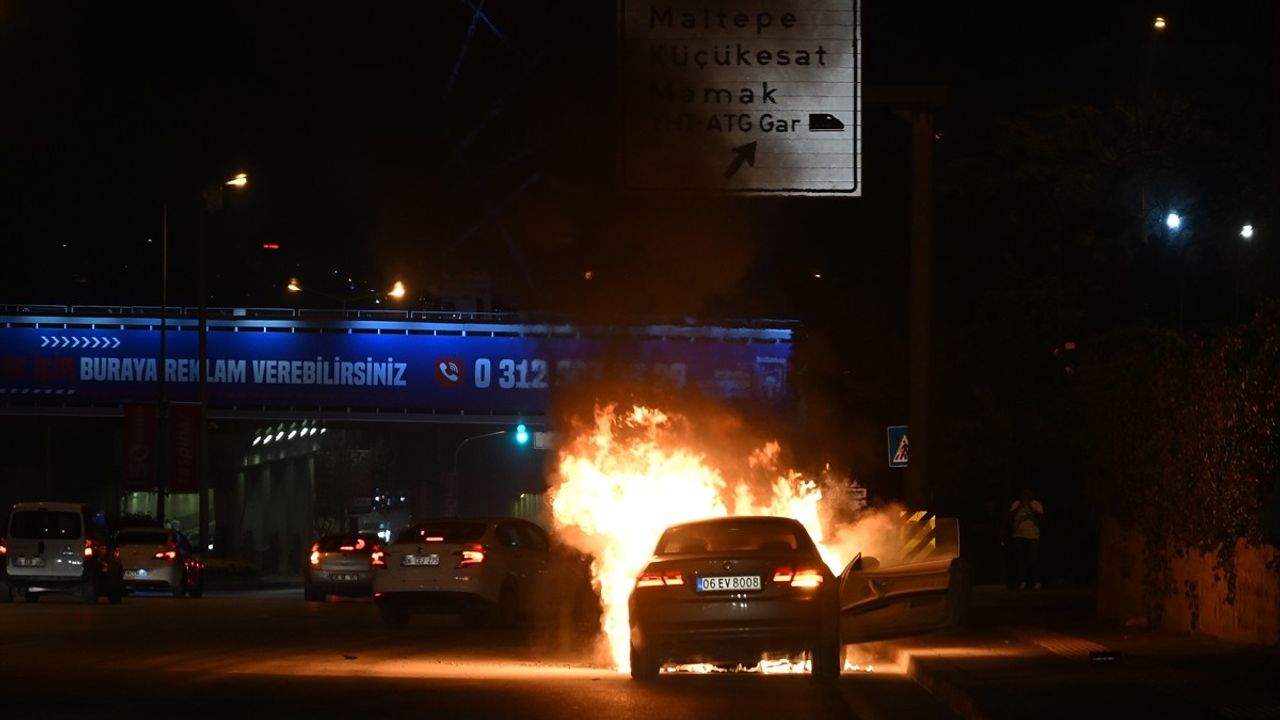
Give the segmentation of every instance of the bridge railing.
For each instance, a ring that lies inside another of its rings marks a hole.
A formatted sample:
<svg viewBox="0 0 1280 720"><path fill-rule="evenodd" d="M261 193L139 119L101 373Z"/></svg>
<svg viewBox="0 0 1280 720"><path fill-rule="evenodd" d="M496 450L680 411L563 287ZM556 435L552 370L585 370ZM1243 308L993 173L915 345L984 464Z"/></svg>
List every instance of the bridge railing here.
<svg viewBox="0 0 1280 720"><path fill-rule="evenodd" d="M442 323L547 324L573 324L583 319L563 315L551 315L540 313L460 311L454 310L342 309L270 307L207 307L206 316L211 319L253 318L260 319L415 321ZM72 305L9 303L0 305L0 315L58 315L103 317L120 316L159 317L161 309L160 305ZM729 326L745 328L797 328L798 321L781 319L710 319L686 317L675 320L668 318L637 319L632 325L709 326ZM198 307L168 306L165 310L169 317L195 319L199 314Z"/></svg>

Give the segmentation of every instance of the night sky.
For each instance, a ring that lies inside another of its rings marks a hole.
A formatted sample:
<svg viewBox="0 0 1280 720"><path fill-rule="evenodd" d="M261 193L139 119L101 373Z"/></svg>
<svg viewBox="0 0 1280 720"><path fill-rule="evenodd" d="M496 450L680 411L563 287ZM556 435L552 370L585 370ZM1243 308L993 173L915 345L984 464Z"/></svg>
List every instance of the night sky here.
<svg viewBox="0 0 1280 720"><path fill-rule="evenodd" d="M5 172L0 187L0 233L9 256L2 275L4 302L158 304L161 208L169 204L174 303L194 303L192 248L199 189L243 169L253 180L210 220L210 291L214 305L288 305L303 302L282 289L290 276L335 298L404 279L424 308L476 273L489 279L496 308L573 313L606 311L616 316L723 315L796 316L835 302L848 308L891 297L904 280L908 148L905 130L887 113L868 106L865 197L855 200L634 197L618 191L614 182L615 10L611 2L491 2L467 41L474 14L464 2L288 7L250 3L193 7L166 3L7 2L0 11ZM867 1L862 8L866 84L930 83L947 86L951 101L939 118L939 186L965 178L947 175L949 158L999 155L993 121L1061 99L1104 106L1147 81L1175 84L1208 111L1255 133L1271 112L1273 19L1266 3L1079 3L1054 9ZM1154 14L1169 15L1172 27L1158 38L1150 29ZM824 271L825 290L811 287L814 270ZM951 233L942 214L938 236ZM309 304L334 304L313 294Z"/></svg>

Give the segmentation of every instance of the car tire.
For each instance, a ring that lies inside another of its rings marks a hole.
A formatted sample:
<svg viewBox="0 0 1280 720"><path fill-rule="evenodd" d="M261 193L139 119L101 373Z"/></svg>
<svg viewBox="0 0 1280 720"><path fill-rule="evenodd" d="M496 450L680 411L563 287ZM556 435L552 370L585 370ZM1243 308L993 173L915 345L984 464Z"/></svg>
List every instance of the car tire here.
<svg viewBox="0 0 1280 720"><path fill-rule="evenodd" d="M843 648L838 635L832 633L824 635L813 648L811 652L811 676L814 682L821 684L830 684L836 682L840 675L843 657Z"/></svg>
<svg viewBox="0 0 1280 720"><path fill-rule="evenodd" d="M40 593L32 592L29 588L23 592L24 602L31 603L35 603L39 601L40 597Z"/></svg>
<svg viewBox="0 0 1280 720"><path fill-rule="evenodd" d="M176 599L182 599L186 593L186 587L187 578L185 570L178 580L178 581L171 589L172 596Z"/></svg>
<svg viewBox="0 0 1280 720"><path fill-rule="evenodd" d="M384 626L391 628L403 628L407 626L410 618L408 612L402 608L386 605L380 605L379 610L380 617Z"/></svg>
<svg viewBox="0 0 1280 720"><path fill-rule="evenodd" d="M632 644L630 648L630 673L633 680L648 682L656 680L660 670L660 663L648 653L642 652Z"/></svg>
<svg viewBox="0 0 1280 720"><path fill-rule="evenodd" d="M203 578L200 579L188 592L190 598L195 599L201 598L203 594Z"/></svg>
<svg viewBox="0 0 1280 720"><path fill-rule="evenodd" d="M309 583L305 583L304 586L304 600L308 602L316 602L323 601L325 597L324 593L317 589Z"/></svg>
<svg viewBox="0 0 1280 720"><path fill-rule="evenodd" d="M504 628L514 628L519 624L520 616L520 603L519 593L513 581L509 580L503 584L499 594L496 609L496 618L499 625Z"/></svg>
<svg viewBox="0 0 1280 720"><path fill-rule="evenodd" d="M98 588L95 580L91 578L81 584L79 593L81 600L88 604L96 604L98 597Z"/></svg>
<svg viewBox="0 0 1280 720"><path fill-rule="evenodd" d="M0 604L9 603L13 601L14 594L11 586L0 580Z"/></svg>
<svg viewBox="0 0 1280 720"><path fill-rule="evenodd" d="M470 629L480 629L488 627L493 624L498 615L497 606L479 600L465 606L460 613L460 618L464 626Z"/></svg>

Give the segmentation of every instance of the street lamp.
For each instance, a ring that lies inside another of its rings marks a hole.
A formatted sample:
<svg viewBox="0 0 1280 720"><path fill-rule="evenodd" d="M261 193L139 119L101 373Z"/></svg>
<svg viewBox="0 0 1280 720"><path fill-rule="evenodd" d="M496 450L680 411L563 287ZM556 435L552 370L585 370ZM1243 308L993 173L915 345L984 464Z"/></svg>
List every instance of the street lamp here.
<svg viewBox="0 0 1280 720"><path fill-rule="evenodd" d="M322 297L341 304L342 309L346 310L349 301L373 296L373 291L362 291L346 297L335 296L309 287L305 288L297 277L291 277L286 286L287 291L295 294L305 292ZM396 281L391 289L387 292L387 296L398 301L407 295L407 291L402 281Z"/></svg>
<svg viewBox="0 0 1280 720"><path fill-rule="evenodd" d="M1154 21L1153 26L1158 31L1164 31L1167 27L1167 22L1165 18L1161 16L1157 16Z"/></svg>
<svg viewBox="0 0 1280 720"><path fill-rule="evenodd" d="M1165 220L1166 225L1170 231L1176 231L1182 226L1182 219L1177 212L1169 212Z"/></svg>
<svg viewBox="0 0 1280 720"><path fill-rule="evenodd" d="M1252 224L1244 224L1241 228L1239 234L1241 238L1247 241L1252 239L1254 235L1254 228Z"/></svg>

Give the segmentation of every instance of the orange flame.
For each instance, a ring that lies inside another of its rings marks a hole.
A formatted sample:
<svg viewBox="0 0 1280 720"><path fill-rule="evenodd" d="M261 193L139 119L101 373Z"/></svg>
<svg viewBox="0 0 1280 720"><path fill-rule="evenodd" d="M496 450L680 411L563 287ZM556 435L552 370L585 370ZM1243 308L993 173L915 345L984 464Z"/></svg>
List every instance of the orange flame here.
<svg viewBox="0 0 1280 720"><path fill-rule="evenodd" d="M646 567L661 532L672 524L727 515L777 515L795 518L804 524L832 571L839 574L847 557L841 548L826 546L820 503L824 496L817 484L794 471L779 472L777 468L781 447L771 441L748 456L746 476L727 479L705 454L691 448L685 418L638 405L623 413L613 405L595 408L594 423L571 436L562 446L551 492L551 510L558 533L595 556L592 571L599 586L604 612L602 624L613 664L622 671L629 668L629 628L626 605L637 575Z"/></svg>

